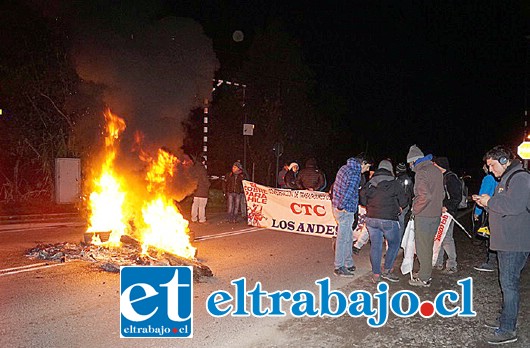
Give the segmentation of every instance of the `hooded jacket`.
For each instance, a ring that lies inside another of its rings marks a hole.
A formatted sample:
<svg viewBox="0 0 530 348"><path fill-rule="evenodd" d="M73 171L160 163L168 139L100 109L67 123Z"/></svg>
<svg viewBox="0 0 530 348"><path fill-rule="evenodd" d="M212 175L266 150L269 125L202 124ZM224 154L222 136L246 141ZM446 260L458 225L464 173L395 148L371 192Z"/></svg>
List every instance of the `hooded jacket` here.
<svg viewBox="0 0 530 348"><path fill-rule="evenodd" d="M308 159L306 163L306 167L300 171L296 179L296 183L299 189L306 190L311 189L316 191L323 187L325 183L325 179L323 174L321 170L317 168L316 160L312 159Z"/></svg>
<svg viewBox="0 0 530 348"><path fill-rule="evenodd" d="M530 214L527 210L530 200L530 174L523 172L517 173L512 176L510 180L509 187L507 187L507 181L511 174L517 170L522 169L522 165L519 160L513 160L510 165L501 177L498 185L495 190L495 194L490 198L486 209L489 213L489 219L491 235L490 238L490 249L504 251L513 251L526 252L530 251Z"/></svg>
<svg viewBox="0 0 530 348"><path fill-rule="evenodd" d="M357 213L358 209L359 187L361 176L361 163L354 157L348 159L346 164L341 167L337 173L335 181L332 190L333 193L332 198L332 206L336 209L349 211L347 212Z"/></svg>
<svg viewBox="0 0 530 348"><path fill-rule="evenodd" d="M401 184L395 178L389 170L381 168L375 171L373 176L363 187L360 192L360 204L366 207L366 216L372 218L397 221L402 208L406 207L407 203L405 192Z"/></svg>
<svg viewBox="0 0 530 348"><path fill-rule="evenodd" d="M414 196L413 200L412 211L415 216L426 217L440 217L442 213L442 203L445 195L443 183L443 176L440 170L436 168L431 160L432 156L428 155L416 161L413 170L415 173Z"/></svg>
<svg viewBox="0 0 530 348"><path fill-rule="evenodd" d="M243 186L242 181L246 179L245 175L241 169L240 169L235 173L231 171L225 175L225 179L223 183L223 191L225 194L232 193L237 193L239 194L244 192L243 190Z"/></svg>
<svg viewBox="0 0 530 348"><path fill-rule="evenodd" d="M197 187L194 193L194 197L208 198L209 190L211 184L208 177L206 167L201 163L199 162L194 165L194 174L197 180Z"/></svg>

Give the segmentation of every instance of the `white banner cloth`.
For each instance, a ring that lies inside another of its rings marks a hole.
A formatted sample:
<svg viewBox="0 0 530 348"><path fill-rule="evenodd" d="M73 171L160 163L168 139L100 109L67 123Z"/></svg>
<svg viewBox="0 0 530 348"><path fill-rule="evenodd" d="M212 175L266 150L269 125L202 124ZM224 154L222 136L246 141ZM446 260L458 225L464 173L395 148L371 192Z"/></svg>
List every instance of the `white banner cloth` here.
<svg viewBox="0 0 530 348"><path fill-rule="evenodd" d="M304 234L330 238L334 236L337 224L333 215L331 200L328 193L315 191L281 189L269 187L245 180L243 183L247 207L248 224L254 226L294 233Z"/></svg>
<svg viewBox="0 0 530 348"><path fill-rule="evenodd" d="M412 272L413 268L415 251L415 242L414 221L410 219L405 230L401 245L404 250L404 255L401 267L402 274L406 274ZM432 266L434 266L436 262L441 249L441 245L446 234L452 218L451 214L445 213L441 217L441 221L434 238Z"/></svg>

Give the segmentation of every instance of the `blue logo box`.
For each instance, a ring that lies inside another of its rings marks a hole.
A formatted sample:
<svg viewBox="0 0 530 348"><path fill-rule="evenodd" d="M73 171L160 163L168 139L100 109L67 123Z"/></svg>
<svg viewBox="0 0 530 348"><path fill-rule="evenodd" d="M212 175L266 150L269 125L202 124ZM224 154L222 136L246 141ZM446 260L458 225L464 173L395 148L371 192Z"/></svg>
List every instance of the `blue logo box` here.
<svg viewBox="0 0 530 348"><path fill-rule="evenodd" d="M193 314L193 268L189 266L123 266L120 273L120 311L121 315L120 326L120 337L125 338L191 338L193 334L192 326Z"/></svg>

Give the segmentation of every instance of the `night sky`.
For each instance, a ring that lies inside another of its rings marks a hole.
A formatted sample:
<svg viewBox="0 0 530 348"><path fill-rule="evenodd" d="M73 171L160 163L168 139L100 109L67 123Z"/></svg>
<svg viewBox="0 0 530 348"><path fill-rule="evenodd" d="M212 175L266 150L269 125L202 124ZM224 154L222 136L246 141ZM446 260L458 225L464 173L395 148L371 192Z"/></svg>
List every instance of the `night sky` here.
<svg viewBox="0 0 530 348"><path fill-rule="evenodd" d="M145 74L138 78L144 83L133 89L120 88L121 95L137 102L128 106L137 124L157 128L146 110L155 105L161 115L168 109L161 100L172 96L157 92L158 85L175 85L174 80L195 81L177 86L180 120L186 116L188 109L200 106L211 77L228 80L238 78L238 73L248 60L253 42L272 22L295 42L310 73L310 102L317 115L315 123L308 122L298 130L311 135L286 144L286 154L280 161L302 160L313 155L327 172L333 174L350 157L365 150L376 160L389 157L396 162L404 161L410 145L416 144L427 153L448 157L454 170L470 172L479 170L484 152L499 143L515 148L523 140L528 46L527 36L530 32L530 1L332 1L322 2L294 1L104 1L96 0L88 2L30 1L44 16L68 23L67 28L73 28L71 37L85 40L72 40L79 74L85 79L101 82L100 72L110 70L102 63L100 69L80 69L82 61L94 62L101 51L101 61L121 62L109 71L124 71L125 79L132 79L134 74L125 72L128 65L119 60L128 55ZM178 43L178 47L201 58L186 60L167 76L151 54L143 54L139 47L162 52L167 45L165 39ZM134 39L135 47L129 43L122 45L101 32L116 32ZM176 27L187 35L177 38L165 35ZM244 33L244 41L235 42L231 36L237 29ZM242 157L239 153L221 160L229 163ZM305 118L304 114L288 113L283 118ZM133 96L150 94L149 103ZM108 92L107 100L118 100L117 93ZM177 17L177 21L161 23L169 16ZM259 135L259 121L252 120ZM114 76L109 85L121 80ZM201 28L183 18L193 19ZM320 126L323 136L319 137Z"/></svg>
<svg viewBox="0 0 530 348"><path fill-rule="evenodd" d="M301 6L297 2L261 3L250 2L245 5L229 2L212 11L217 14L203 14L205 28L213 37L215 46L221 50L234 45L228 37L232 30L241 29L252 39L252 33L269 20L279 19L286 30L300 41L306 62L315 72L318 92L327 91L343 97L347 100L348 114L341 122L340 136L346 138L363 136L369 153L377 158L388 157L403 160L409 145L416 143L427 152L448 156L456 168L479 166L484 152L498 143L504 143L514 147L522 141L524 131L526 35L530 21L528 3L513 1L413 2L394 2L349 1L345 2L322 2L318 4ZM215 25L207 19L220 19Z"/></svg>

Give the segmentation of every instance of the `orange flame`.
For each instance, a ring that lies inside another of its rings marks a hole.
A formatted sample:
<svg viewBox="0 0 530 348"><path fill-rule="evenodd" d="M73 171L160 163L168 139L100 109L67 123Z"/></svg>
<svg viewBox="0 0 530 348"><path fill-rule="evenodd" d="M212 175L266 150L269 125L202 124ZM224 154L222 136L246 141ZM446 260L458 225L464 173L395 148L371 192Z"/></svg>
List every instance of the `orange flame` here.
<svg viewBox="0 0 530 348"><path fill-rule="evenodd" d="M90 215L88 232L111 231L108 243L112 245L120 245L120 238L125 232L127 226L123 207L126 195L122 185L121 181L114 172L114 161L116 157L116 151L115 144L121 134L125 129L125 121L107 109L105 112L106 127L105 142L105 158L101 168L101 174L93 183L94 191L90 194L89 201L89 209Z"/></svg>
<svg viewBox="0 0 530 348"><path fill-rule="evenodd" d="M125 121L107 110L105 114L106 125L105 148L105 159L101 167L101 172L98 178L92 182L94 189L89 198L89 209L90 215L88 232L111 231L109 241L102 243L95 234L91 243L113 246L120 246L120 237L124 234L134 234L142 243L142 250L145 254L150 247L161 249L182 257L193 258L195 254L195 248L190 244L188 224L169 197L165 193L168 180L175 175L175 166L179 162L178 158L165 149L159 149L155 160L139 148L140 158L149 163L148 170L145 176L147 192L147 197L139 197L138 190L129 189L126 185L127 181L119 177L115 171L114 164L117 153L115 145L125 128ZM125 199L133 201L144 201L142 207L132 211L126 212ZM128 217L133 217L137 224L134 232L127 222ZM141 133L137 132L135 135L136 143L140 148L142 139Z"/></svg>

